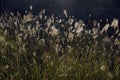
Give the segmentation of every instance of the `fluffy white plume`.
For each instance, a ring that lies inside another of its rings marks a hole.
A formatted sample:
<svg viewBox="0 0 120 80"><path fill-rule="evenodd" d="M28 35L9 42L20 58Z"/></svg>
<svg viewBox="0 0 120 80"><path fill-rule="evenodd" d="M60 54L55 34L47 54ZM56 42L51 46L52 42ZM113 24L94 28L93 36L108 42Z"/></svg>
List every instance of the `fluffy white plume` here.
<svg viewBox="0 0 120 80"><path fill-rule="evenodd" d="M68 22L69 25L72 25L74 21L74 19L69 19Z"/></svg>
<svg viewBox="0 0 120 80"><path fill-rule="evenodd" d="M49 35L53 36L57 36L59 34L59 30L54 26L52 26L51 28L51 32L50 30Z"/></svg>
<svg viewBox="0 0 120 80"><path fill-rule="evenodd" d="M75 23L75 29L78 36L84 29L85 23L84 25L83 21L80 21Z"/></svg>
<svg viewBox="0 0 120 80"><path fill-rule="evenodd" d="M66 17L68 17L68 16L66 8L63 12Z"/></svg>
<svg viewBox="0 0 120 80"><path fill-rule="evenodd" d="M33 20L33 16L31 12L30 12L26 15L24 15L24 18L25 22L29 22L29 21Z"/></svg>
<svg viewBox="0 0 120 80"><path fill-rule="evenodd" d="M32 4L31 6L30 4L30 10L34 9L33 8Z"/></svg>
<svg viewBox="0 0 120 80"><path fill-rule="evenodd" d="M101 32L101 33L105 32L105 34L110 26L110 24L106 24L103 28Z"/></svg>
<svg viewBox="0 0 120 80"><path fill-rule="evenodd" d="M113 19L112 24L111 22L111 26L115 28L118 27L120 26L118 26L119 22L117 19Z"/></svg>

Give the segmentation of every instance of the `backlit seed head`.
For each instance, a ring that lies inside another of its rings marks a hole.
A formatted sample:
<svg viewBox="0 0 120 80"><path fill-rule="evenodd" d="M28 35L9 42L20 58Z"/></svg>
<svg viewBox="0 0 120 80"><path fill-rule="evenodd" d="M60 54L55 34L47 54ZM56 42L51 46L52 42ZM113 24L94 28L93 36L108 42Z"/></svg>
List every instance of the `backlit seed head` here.
<svg viewBox="0 0 120 80"><path fill-rule="evenodd" d="M33 52L33 56L36 56L36 52Z"/></svg>
<svg viewBox="0 0 120 80"><path fill-rule="evenodd" d="M103 65L99 68L103 71L107 70L106 69L106 66L104 65Z"/></svg>
<svg viewBox="0 0 120 80"><path fill-rule="evenodd" d="M34 9L33 8L32 4L31 6L30 4L30 10Z"/></svg>

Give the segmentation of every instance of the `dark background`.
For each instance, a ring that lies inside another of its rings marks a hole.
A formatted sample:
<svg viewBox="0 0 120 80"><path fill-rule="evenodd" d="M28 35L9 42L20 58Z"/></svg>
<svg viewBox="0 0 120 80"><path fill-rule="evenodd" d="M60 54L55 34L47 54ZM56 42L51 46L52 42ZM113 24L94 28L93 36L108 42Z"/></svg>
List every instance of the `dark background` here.
<svg viewBox="0 0 120 80"><path fill-rule="evenodd" d="M69 15L73 15L78 18L87 18L89 14L91 14L93 18L116 18L120 19L120 4L119 0L0 0L1 3L0 10L1 13L5 11L6 10L14 11L14 12L18 11L22 13L23 14L26 9L29 9L29 5L33 5L33 13L37 15L40 10L45 8L46 9L48 14L55 13L53 14L59 15L57 14L62 14L63 10L66 9L67 9L67 10L69 14Z"/></svg>

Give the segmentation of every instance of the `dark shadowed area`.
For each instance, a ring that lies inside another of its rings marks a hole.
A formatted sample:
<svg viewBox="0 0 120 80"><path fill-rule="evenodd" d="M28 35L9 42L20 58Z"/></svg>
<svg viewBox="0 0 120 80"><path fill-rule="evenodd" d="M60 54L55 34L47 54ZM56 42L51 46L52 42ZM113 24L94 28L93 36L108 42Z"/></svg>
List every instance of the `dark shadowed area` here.
<svg viewBox="0 0 120 80"><path fill-rule="evenodd" d="M64 9L68 9L67 10L69 14L69 15L73 15L78 18L87 18L90 13L93 16L91 17L98 18L120 18L119 14L120 12L119 0L1 0L1 3L0 12L2 12L6 10L10 10L16 12L14 11L19 11L23 14L26 9L29 9L29 5L33 5L33 12L34 14L38 14L38 12L42 9L47 9L47 12L51 14L52 13L57 14L61 14Z"/></svg>

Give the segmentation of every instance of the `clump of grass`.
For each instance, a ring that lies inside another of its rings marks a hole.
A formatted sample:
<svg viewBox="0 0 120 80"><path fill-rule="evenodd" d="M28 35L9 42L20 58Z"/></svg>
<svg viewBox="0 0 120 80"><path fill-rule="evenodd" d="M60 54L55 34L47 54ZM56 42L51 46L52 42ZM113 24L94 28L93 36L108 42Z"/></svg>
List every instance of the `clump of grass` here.
<svg viewBox="0 0 120 80"><path fill-rule="evenodd" d="M88 30L82 30L81 29L79 33L75 32L76 31L68 28L72 26L73 22L71 23L67 23L68 21L59 22L56 18L56 21L55 21L51 19L55 19L52 15L51 18L47 18L47 19L41 17L45 17L45 15L41 12L42 13L40 17L36 18L28 19L31 21L26 21L20 16L16 15L18 16L10 17L14 15L6 16L4 15L0 17L1 22L0 23L0 80L53 80L119 80L120 78L119 73L120 75L120 64L119 66L120 61L119 50L116 46L115 42L115 38L111 39L112 38L109 38L104 34L97 33L98 37L96 38L92 36L94 36L91 31L91 33L87 33L84 31L90 31ZM82 25L82 29L86 25L84 24L83 26L83 22L80 21L79 26L77 24L77 28L81 27ZM51 21L49 26L45 25ZM6 23L5 22L8 17L8 19ZM52 23L54 25L54 29L52 25ZM41 20L45 23L40 22ZM28 15L30 14L32 16L31 12Z"/></svg>

